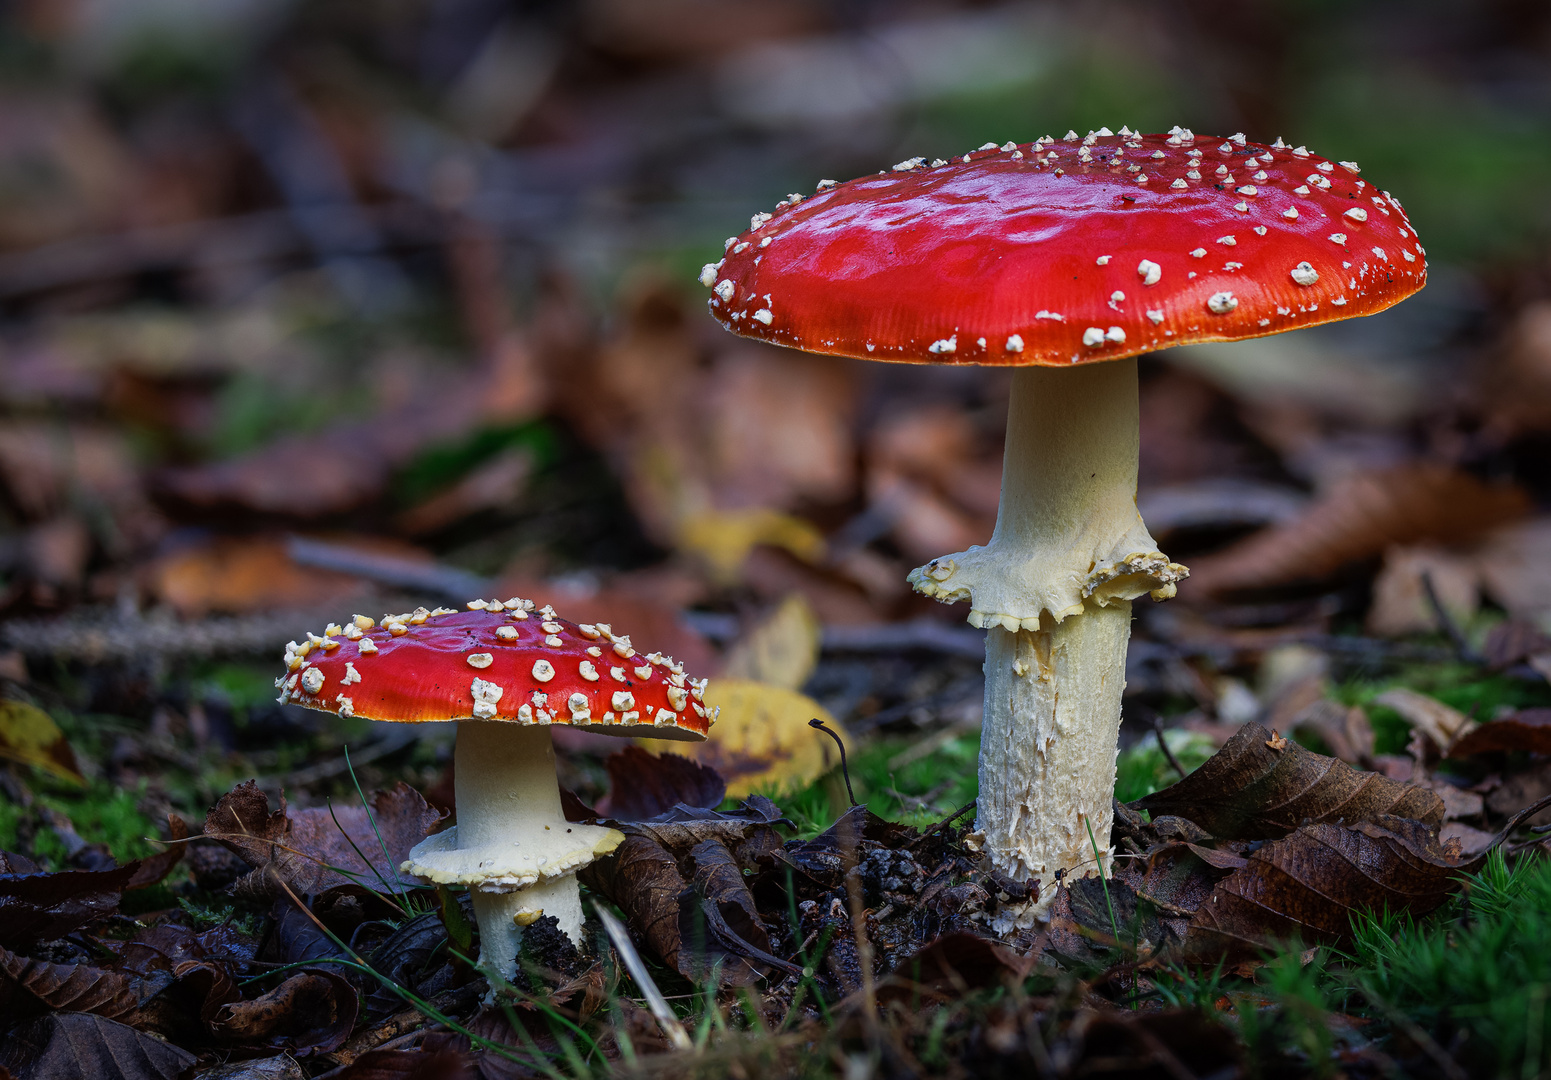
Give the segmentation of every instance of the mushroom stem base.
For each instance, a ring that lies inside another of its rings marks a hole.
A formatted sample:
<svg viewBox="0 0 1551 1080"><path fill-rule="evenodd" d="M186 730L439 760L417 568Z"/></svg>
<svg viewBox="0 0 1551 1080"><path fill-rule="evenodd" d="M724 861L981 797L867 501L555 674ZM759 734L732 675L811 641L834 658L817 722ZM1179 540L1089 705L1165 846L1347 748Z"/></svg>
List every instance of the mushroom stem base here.
<svg viewBox="0 0 1551 1080"><path fill-rule="evenodd" d="M560 928L577 941L584 917L575 876L568 875L518 892L494 893L472 890L471 898L480 933L480 962L495 974L509 981L514 978L523 929L517 918L540 914L557 917Z"/></svg>
<svg viewBox="0 0 1551 1080"><path fill-rule="evenodd" d="M1057 893L1057 870L1069 878L1109 872L1112 801L1132 603L1112 600L1105 606L1091 606L1081 615L1037 631L990 629L987 633L985 702L976 822L981 845L992 866L1012 880L1038 882L1038 897L1019 909L1002 908L991 925L1000 933L1029 927L1044 918Z"/></svg>

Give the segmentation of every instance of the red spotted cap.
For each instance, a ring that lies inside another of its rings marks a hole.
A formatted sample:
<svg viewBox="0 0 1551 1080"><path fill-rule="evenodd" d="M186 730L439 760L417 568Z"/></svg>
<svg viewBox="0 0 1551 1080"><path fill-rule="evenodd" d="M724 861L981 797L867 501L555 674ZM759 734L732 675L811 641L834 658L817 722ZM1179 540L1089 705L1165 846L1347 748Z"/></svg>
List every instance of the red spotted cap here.
<svg viewBox="0 0 1551 1080"><path fill-rule="evenodd" d="M380 626L364 615L286 646L286 672L277 682L281 702L375 720L409 722L479 719L531 724L562 724L610 734L661 739L694 740L704 739L716 710L704 704L704 680L691 680L671 657L636 652L628 636L615 634L608 624L576 624L559 618L549 606L535 610L532 600L473 600L465 611L442 608L385 616Z"/></svg>
<svg viewBox="0 0 1551 1080"><path fill-rule="evenodd" d="M878 174L842 183L824 180L812 196L791 195L771 213L754 214L751 230L727 240L725 258L701 271L713 315L734 333L812 352L894 361L1010 365L1059 365L1116 359L1181 344L1244 339L1380 311L1422 288L1426 275L1425 253L1397 199L1363 179L1355 162L1333 162L1300 147L1197 136L1185 129L1154 136L1105 130L982 148L948 161L912 158Z"/></svg>

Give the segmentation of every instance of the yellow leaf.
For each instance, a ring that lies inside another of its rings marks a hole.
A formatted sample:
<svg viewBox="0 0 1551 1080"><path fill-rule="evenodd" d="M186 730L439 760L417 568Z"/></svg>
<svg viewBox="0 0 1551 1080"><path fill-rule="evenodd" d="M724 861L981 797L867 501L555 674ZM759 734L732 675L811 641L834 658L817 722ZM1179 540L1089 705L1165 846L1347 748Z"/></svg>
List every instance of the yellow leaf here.
<svg viewBox="0 0 1551 1080"><path fill-rule="evenodd" d="M37 707L18 701L0 701L0 757L39 768L57 777L78 784L84 783L71 747L63 734L49 715Z"/></svg>
<svg viewBox="0 0 1551 1080"><path fill-rule="evenodd" d="M783 548L798 558L811 563L822 559L825 548L822 534L808 522L770 508L751 508L738 510L705 510L687 516L679 526L679 546L703 558L719 581L735 581L744 561L754 546L762 544Z"/></svg>
<svg viewBox="0 0 1551 1080"><path fill-rule="evenodd" d="M675 743L673 751L717 768L727 782L727 796L739 799L756 792L786 791L806 786L840 763L834 740L809 726L810 719L819 718L845 738L845 731L819 703L795 690L742 679L712 678L705 692L706 704L722 710L705 743Z"/></svg>
<svg viewBox="0 0 1551 1080"><path fill-rule="evenodd" d="M795 690L801 687L812 674L819 658L821 626L810 605L799 592L787 596L776 609L730 648L723 670L724 677L755 681Z"/></svg>

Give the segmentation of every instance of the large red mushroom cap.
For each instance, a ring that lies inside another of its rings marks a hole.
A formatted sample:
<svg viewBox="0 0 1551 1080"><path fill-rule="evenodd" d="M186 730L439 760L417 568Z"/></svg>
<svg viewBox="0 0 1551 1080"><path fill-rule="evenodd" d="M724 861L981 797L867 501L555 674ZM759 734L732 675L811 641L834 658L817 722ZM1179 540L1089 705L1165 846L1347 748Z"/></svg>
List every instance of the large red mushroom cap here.
<svg viewBox="0 0 1551 1080"><path fill-rule="evenodd" d="M711 311L730 331L811 352L910 362L1059 365L1116 359L1186 343L1243 339L1380 311L1423 287L1426 255L1398 201L1362 178L1353 162L1333 162L1299 147L1195 136L1180 129L1163 136L1120 131L991 146L948 160L910 159L883 173L842 183L823 181L813 197L790 196L771 213L756 214L750 230L728 240L724 261L706 266L700 280L712 288Z"/></svg>
<svg viewBox="0 0 1551 1080"><path fill-rule="evenodd" d="M608 734L694 741L705 738L715 712L703 702L705 681L689 679L679 663L658 653L642 654L607 624L576 624L559 618L550 607L535 610L531 600L473 601L465 612L442 608L384 617L381 626L363 616L286 647L287 673L280 679L281 702L376 720L410 722L474 719L545 725L563 724Z"/></svg>

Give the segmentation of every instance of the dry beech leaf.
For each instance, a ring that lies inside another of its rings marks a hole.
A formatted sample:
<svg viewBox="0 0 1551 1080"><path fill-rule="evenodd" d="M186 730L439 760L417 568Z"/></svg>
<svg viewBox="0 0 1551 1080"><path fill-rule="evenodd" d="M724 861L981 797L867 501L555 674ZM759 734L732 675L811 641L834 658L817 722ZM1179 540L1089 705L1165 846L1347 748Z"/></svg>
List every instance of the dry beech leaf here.
<svg viewBox="0 0 1551 1080"><path fill-rule="evenodd" d="M584 868L578 875L583 884L602 893L621 908L628 924L645 942L652 952L670 967L678 969L681 944L679 925L679 899L688 886L679 872L677 859L652 836L632 832L615 850L612 856Z"/></svg>
<svg viewBox="0 0 1551 1080"><path fill-rule="evenodd" d="M1517 751L1551 755L1551 708L1524 709L1512 715L1476 727L1455 741L1448 749L1448 757L1461 757L1492 751Z"/></svg>
<svg viewBox="0 0 1551 1080"><path fill-rule="evenodd" d="M1254 957L1274 942L1297 939L1307 944L1337 943L1349 939L1354 913L1387 911L1422 916L1436 908L1454 889L1457 878L1478 868L1481 860L1464 861L1457 850L1441 846L1434 828L1410 820L1382 815L1374 821L1360 821L1348 827L1325 823L1307 825L1248 854L1246 864L1219 883L1192 919L1183 949L1192 960L1213 962L1220 958Z"/></svg>
<svg viewBox="0 0 1551 1080"><path fill-rule="evenodd" d="M1219 752L1182 781L1131 804L1155 815L1176 815L1188 819L1219 839L1251 840L1283 837L1306 821L1363 821L1387 814L1410 818L1436 828L1444 817L1442 800L1430 790L1355 769L1333 757L1316 754L1289 740L1276 738L1264 727L1251 722L1240 729Z"/></svg>
<svg viewBox="0 0 1551 1080"><path fill-rule="evenodd" d="M1397 687L1386 691L1375 698L1372 703L1392 709L1409 725L1425 734L1442 750L1447 750L1455 740L1475 729L1477 725L1460 712L1434 698L1403 687Z"/></svg>
<svg viewBox="0 0 1551 1080"><path fill-rule="evenodd" d="M610 779L608 794L598 803L598 813L619 819L634 821L649 819L677 805L711 808L720 804L725 794L725 783L714 768L674 754L655 755L638 747L628 747L604 760Z"/></svg>
<svg viewBox="0 0 1551 1080"><path fill-rule="evenodd" d="M1335 483L1298 519L1261 531L1222 552L1192 561L1192 583L1210 593L1284 585L1327 578L1348 564L1376 557L1390 547L1431 541L1442 544L1462 543L1525 515L1530 505L1526 494L1516 486L1489 485L1462 471L1438 465L1417 464L1347 477Z"/></svg>
<svg viewBox="0 0 1551 1080"><path fill-rule="evenodd" d="M84 963L54 963L22 956L0 947L0 972L16 985L53 1010L92 1013L113 1019L134 1017L141 1005L172 981L170 974L151 982L122 972L95 967Z"/></svg>
<svg viewBox="0 0 1551 1080"><path fill-rule="evenodd" d="M1551 614L1551 516L1542 516L1498 530L1482 544L1477 553L1477 563L1489 597L1515 618L1544 623L1546 616Z"/></svg>
<svg viewBox="0 0 1551 1080"><path fill-rule="evenodd" d="M77 784L85 783L69 742L49 715L37 707L24 702L7 700L0 702L0 758L39 768L58 778Z"/></svg>
<svg viewBox="0 0 1551 1080"><path fill-rule="evenodd" d="M1383 565L1373 585L1373 599L1366 618L1366 631L1374 636L1397 637L1434 632L1441 629L1426 587L1429 582L1442 607L1459 624L1467 623L1480 607L1479 573L1472 559L1448 552L1429 544L1406 548L1392 548L1385 552Z"/></svg>
<svg viewBox="0 0 1551 1080"><path fill-rule="evenodd" d="M241 613L280 608L316 609L338 603L363 591L362 581L348 574L298 565L290 558L284 538L270 537L221 538L169 554L150 566L150 590L185 617L198 618L212 612Z"/></svg>
<svg viewBox="0 0 1551 1080"><path fill-rule="evenodd" d="M0 851L0 945L17 947L35 940L55 938L112 915L117 911L121 893L135 878L140 864L132 863L109 870L70 870L53 873L40 872L29 859Z"/></svg>
<svg viewBox="0 0 1551 1080"><path fill-rule="evenodd" d="M755 792L788 790L810 783L840 763L834 741L809 726L810 719L819 718L844 736L844 730L820 704L795 690L741 679L712 678L705 692L705 704L721 709L705 743L682 744L684 754L713 767L726 780L728 797L742 798Z"/></svg>
<svg viewBox="0 0 1551 1080"><path fill-rule="evenodd" d="M721 672L725 678L748 680L798 690L810 677L817 664L820 651L821 625L811 606L799 592L785 597L773 611L730 646Z"/></svg>
<svg viewBox="0 0 1551 1080"><path fill-rule="evenodd" d="M31 1080L175 1080L185 1075L197 1059L191 1054L164 1041L98 1015L79 1012L49 1014L10 1031L0 1043L0 1072Z"/></svg>
<svg viewBox="0 0 1551 1080"><path fill-rule="evenodd" d="M303 971L288 977L276 988L256 998L224 1005L216 1012L210 1027L220 1038L240 1045L282 1048L300 1058L326 1053L343 1045L355 1023L359 1002L355 988L341 976L321 971Z"/></svg>
<svg viewBox="0 0 1551 1080"><path fill-rule="evenodd" d="M1483 649L1483 658L1493 671L1502 671L1540 655L1551 656L1551 639L1533 621L1511 618L1491 628L1488 633Z"/></svg>
<svg viewBox="0 0 1551 1080"><path fill-rule="evenodd" d="M396 889L413 884L413 879L402 877L398 869L412 847L433 830L443 815L428 805L419 793L400 780L392 789L372 793L370 811L357 803L332 808L319 806L289 813L283 795L278 810L270 813L267 795L250 780L223 796L207 816L203 832L260 870L272 872L302 895L315 894L333 886L351 884L380 889L385 884Z"/></svg>

